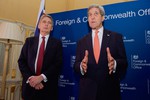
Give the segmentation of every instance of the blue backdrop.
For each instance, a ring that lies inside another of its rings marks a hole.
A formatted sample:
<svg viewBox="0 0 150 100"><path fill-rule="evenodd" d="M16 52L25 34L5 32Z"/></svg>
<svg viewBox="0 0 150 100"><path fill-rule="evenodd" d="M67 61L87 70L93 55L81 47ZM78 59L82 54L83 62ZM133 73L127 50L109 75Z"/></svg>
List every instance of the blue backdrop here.
<svg viewBox="0 0 150 100"><path fill-rule="evenodd" d="M104 6L106 13L104 25L107 29L120 33L124 36L124 41L126 49L129 64L127 72L125 79L121 81L120 86L121 90L122 100L150 100L150 52L149 54L150 48L150 1L146 0L141 0L137 1L129 2L113 4ZM88 27L87 18L87 9L79 9L81 10L76 10L64 12L59 13L51 14L54 20L54 30L52 34L55 37L62 40L63 46L63 60L64 62L62 71L60 76L59 83L59 100L77 100L78 98L78 84L79 80L78 76L74 73L73 69L73 65L75 60L76 42L82 37L90 31L90 28Z"/></svg>

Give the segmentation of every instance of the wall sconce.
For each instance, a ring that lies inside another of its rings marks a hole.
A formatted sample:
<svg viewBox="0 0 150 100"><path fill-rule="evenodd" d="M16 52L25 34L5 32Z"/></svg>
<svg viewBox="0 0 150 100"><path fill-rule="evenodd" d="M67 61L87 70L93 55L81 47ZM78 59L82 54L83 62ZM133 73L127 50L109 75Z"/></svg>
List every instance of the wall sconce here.
<svg viewBox="0 0 150 100"><path fill-rule="evenodd" d="M13 46L13 44L16 45L23 44L23 37L21 28L18 24L17 26L17 23L5 22L0 22L0 42L5 44L5 48L4 61L3 67L2 82L1 91L0 100L4 100L5 96L6 79L7 72L7 68L8 60L9 50L12 44Z"/></svg>

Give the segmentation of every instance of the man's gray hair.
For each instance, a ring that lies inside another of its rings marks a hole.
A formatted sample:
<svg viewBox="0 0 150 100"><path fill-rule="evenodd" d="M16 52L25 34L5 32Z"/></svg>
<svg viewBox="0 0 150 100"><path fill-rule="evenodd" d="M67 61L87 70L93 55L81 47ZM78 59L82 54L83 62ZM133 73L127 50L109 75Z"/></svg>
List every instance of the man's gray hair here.
<svg viewBox="0 0 150 100"><path fill-rule="evenodd" d="M40 20L44 18L45 17L46 17L50 18L52 22L52 27L54 23L53 20L52 16L51 16L47 14L43 13L43 14L40 19Z"/></svg>
<svg viewBox="0 0 150 100"><path fill-rule="evenodd" d="M101 6L97 4L92 4L94 5L90 5L88 8L88 13L90 9L93 8L98 8L100 12L101 16L105 16L105 11L103 7L104 6Z"/></svg>

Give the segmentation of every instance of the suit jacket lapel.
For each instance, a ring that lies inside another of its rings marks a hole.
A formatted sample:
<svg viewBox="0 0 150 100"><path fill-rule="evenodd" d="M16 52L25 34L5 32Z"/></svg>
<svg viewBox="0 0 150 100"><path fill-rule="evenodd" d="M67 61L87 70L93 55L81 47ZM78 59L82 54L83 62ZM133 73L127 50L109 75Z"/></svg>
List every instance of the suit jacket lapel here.
<svg viewBox="0 0 150 100"><path fill-rule="evenodd" d="M100 58L99 60L104 59L104 57L107 57L103 55L106 54L106 49L108 46L109 40L111 35L110 32L104 29L104 31L102 41L101 47Z"/></svg>
<svg viewBox="0 0 150 100"><path fill-rule="evenodd" d="M51 41L53 41L51 37L49 35L49 39L48 39L45 51L44 56L46 56L47 51L50 50L51 46L53 42Z"/></svg>
<svg viewBox="0 0 150 100"><path fill-rule="evenodd" d="M39 38L37 37L35 37L34 44L34 50L35 56L37 53L38 48Z"/></svg>
<svg viewBox="0 0 150 100"><path fill-rule="evenodd" d="M32 55L34 58L33 57L34 61L34 62L32 66L33 66L32 69L32 70L35 74L35 62L38 48L39 37L34 37L33 44L33 51Z"/></svg>
<svg viewBox="0 0 150 100"><path fill-rule="evenodd" d="M87 41L87 45L89 52L90 55L91 53L91 58L92 62L93 62L97 63L96 62L94 55L93 47L92 38L92 33L91 31L88 35L87 39L86 43Z"/></svg>

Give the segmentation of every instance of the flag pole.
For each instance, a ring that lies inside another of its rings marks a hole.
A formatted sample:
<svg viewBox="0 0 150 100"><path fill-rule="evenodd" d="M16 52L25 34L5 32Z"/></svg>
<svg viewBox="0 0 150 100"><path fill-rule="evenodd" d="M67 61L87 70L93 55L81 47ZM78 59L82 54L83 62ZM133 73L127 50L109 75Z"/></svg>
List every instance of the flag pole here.
<svg viewBox="0 0 150 100"><path fill-rule="evenodd" d="M38 26L39 20L43 13L45 13L45 0L41 0L40 6L39 10L36 24L35 31L34 35L37 36L39 35L39 31Z"/></svg>

